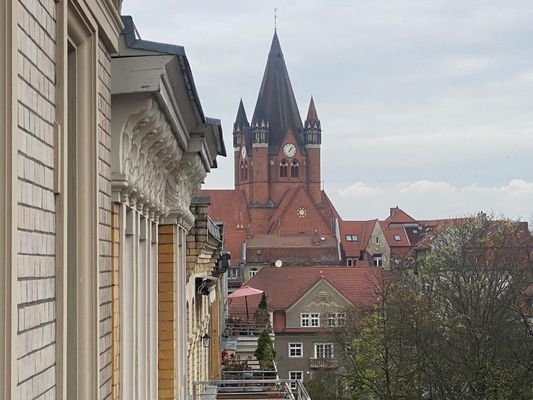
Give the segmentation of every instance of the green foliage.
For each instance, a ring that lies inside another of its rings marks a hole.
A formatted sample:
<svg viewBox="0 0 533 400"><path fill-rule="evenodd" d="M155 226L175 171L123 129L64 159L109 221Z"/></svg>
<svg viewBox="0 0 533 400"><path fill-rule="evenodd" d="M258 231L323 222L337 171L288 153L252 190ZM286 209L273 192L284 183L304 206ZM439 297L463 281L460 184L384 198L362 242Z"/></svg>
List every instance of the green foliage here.
<svg viewBox="0 0 533 400"><path fill-rule="evenodd" d="M254 315L255 321L257 325L261 325L266 326L270 321L270 317L268 309L267 299L265 293L263 293L262 296L261 300L256 311Z"/></svg>
<svg viewBox="0 0 533 400"><path fill-rule="evenodd" d="M257 348L254 353L254 355L259 362L260 366L262 370L269 370L274 368L273 362L276 356L276 352L272 341L269 333L267 330L263 330L258 340Z"/></svg>
<svg viewBox="0 0 533 400"><path fill-rule="evenodd" d="M384 271L376 291L380 299L374 310L359 320L350 343L345 377L353 398L358 400L429 399L493 400L502 399L533 399L533 334L523 310L523 295L532 282L531 237L522 225L508 221L496 221L482 215L458 222L439 234L432 242L430 253L416 261L413 271Z"/></svg>
<svg viewBox="0 0 533 400"><path fill-rule="evenodd" d="M335 372L325 371L314 374L312 378L305 385L307 391L311 399L316 400L350 400L350 394L346 390L343 377Z"/></svg>

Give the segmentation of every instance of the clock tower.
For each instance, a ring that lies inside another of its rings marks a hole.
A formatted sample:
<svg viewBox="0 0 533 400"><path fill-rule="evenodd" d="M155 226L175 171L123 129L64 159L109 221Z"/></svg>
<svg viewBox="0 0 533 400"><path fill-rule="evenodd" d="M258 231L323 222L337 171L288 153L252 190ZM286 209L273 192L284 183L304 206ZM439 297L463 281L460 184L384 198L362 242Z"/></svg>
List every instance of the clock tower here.
<svg viewBox="0 0 533 400"><path fill-rule="evenodd" d="M212 201L210 210L212 217L225 223L224 228L225 244L232 254L232 262L239 266L242 276L247 279L247 268L254 271L266 265L273 265L276 260L282 261L284 267L292 265L337 265L340 259L338 231L338 214L325 192L321 188L321 123L318 117L314 99L311 97L303 123L298 107L277 33L274 32L261 84L251 119L247 115L244 103L241 98L233 127L234 175L235 188L230 190L202 190L202 194L210 196Z"/></svg>
<svg viewBox="0 0 533 400"><path fill-rule="evenodd" d="M320 206L322 202L320 168L321 127L313 98L311 98L305 123L303 125L300 115L277 34L275 31L273 38L251 123L247 119L244 105L241 98L234 126L235 187L244 191L249 207L256 209L275 209L289 190L301 187L309 196L313 205ZM268 214L255 210L253 214Z"/></svg>

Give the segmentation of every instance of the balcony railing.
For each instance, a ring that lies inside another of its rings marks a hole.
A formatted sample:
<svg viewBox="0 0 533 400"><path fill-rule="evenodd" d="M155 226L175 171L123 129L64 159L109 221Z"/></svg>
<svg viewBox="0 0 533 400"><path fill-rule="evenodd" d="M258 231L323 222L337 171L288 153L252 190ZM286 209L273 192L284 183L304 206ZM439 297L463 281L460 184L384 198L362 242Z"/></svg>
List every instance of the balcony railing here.
<svg viewBox="0 0 533 400"><path fill-rule="evenodd" d="M337 368L338 364L337 359L333 358L310 358L309 361L309 368L320 369L328 369Z"/></svg>
<svg viewBox="0 0 533 400"><path fill-rule="evenodd" d="M226 380L204 381L197 381L193 383L193 396L192 400L205 400L247 398L273 398L295 400L312 400L300 380L280 379L245 379L243 380Z"/></svg>

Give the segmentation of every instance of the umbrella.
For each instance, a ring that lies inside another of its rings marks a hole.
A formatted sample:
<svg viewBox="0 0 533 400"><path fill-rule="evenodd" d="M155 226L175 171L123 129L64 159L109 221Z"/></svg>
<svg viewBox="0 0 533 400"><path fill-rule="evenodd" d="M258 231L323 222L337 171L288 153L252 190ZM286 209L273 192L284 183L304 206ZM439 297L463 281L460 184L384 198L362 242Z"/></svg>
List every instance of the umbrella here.
<svg viewBox="0 0 533 400"><path fill-rule="evenodd" d="M248 286L243 286L232 293L228 295L228 298L233 298L244 297L245 299L246 310L247 320L248 322L249 317L248 312L248 308L247 297L253 295L262 294L263 292L264 291Z"/></svg>

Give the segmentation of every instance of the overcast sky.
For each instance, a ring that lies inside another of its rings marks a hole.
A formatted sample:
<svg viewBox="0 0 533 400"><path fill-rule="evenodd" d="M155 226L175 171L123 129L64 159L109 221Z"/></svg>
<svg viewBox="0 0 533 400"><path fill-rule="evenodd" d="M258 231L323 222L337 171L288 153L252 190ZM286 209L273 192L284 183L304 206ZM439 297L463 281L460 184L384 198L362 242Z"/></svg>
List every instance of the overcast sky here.
<svg viewBox="0 0 533 400"><path fill-rule="evenodd" d="M344 219L386 218L389 208L397 205L416 218L423 219L465 215L482 211L533 221L533 1L403 0L350 0L232 1L124 0L123 13L132 16L143 39L179 44L185 47L205 114L222 120L228 156L207 178L205 188L233 188L232 126L241 96L250 119L253 112L273 33L273 8L278 7L278 34L302 117L306 115L309 98L313 95L322 127L322 175L327 193Z"/></svg>

